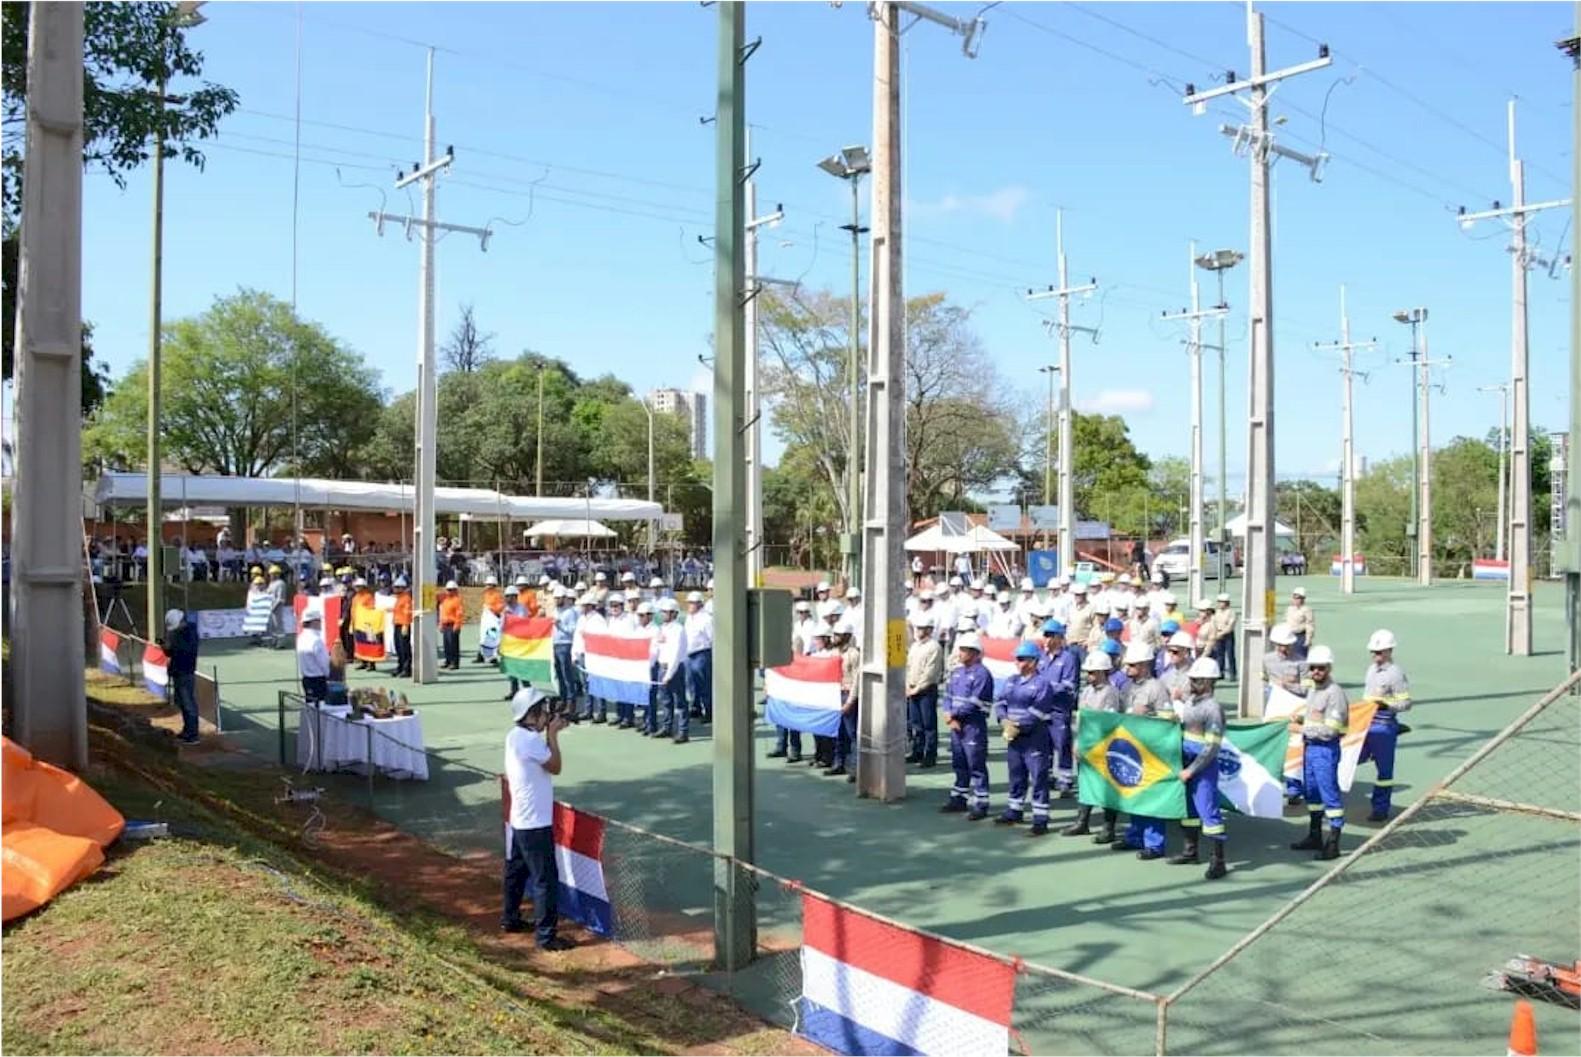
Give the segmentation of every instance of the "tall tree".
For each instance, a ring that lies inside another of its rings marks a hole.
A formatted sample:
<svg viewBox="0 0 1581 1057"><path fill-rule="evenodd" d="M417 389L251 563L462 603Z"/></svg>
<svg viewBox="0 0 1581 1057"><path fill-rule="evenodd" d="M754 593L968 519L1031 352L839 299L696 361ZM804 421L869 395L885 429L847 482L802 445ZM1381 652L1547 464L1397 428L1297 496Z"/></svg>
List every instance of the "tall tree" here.
<svg viewBox="0 0 1581 1057"><path fill-rule="evenodd" d="M229 298L218 298L203 316L170 322L164 335L162 428L167 457L190 472L250 476L288 472L297 465L305 474L360 475L358 453L378 428L382 398L375 374L354 351L335 340L320 325L299 320L286 303L261 292L244 290ZM112 469L142 466L146 415L146 364L139 362L117 384L84 433L84 455Z"/></svg>
<svg viewBox="0 0 1581 1057"><path fill-rule="evenodd" d="M447 371L471 373L493 358L492 349L494 334L481 332L476 323L474 307L471 303L463 303L460 318L441 349L441 356Z"/></svg>

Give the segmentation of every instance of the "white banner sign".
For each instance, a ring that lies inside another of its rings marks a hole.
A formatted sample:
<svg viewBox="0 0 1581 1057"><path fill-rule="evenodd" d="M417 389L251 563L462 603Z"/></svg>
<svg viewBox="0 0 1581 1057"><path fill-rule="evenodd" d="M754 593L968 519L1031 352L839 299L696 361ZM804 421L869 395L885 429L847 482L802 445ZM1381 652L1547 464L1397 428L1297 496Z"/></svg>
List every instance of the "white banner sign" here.
<svg viewBox="0 0 1581 1057"><path fill-rule="evenodd" d="M1022 516L1021 508L1017 505L1011 504L997 504L988 507L988 527L996 532L1015 531L1020 528Z"/></svg>
<svg viewBox="0 0 1581 1057"><path fill-rule="evenodd" d="M1057 530L1059 526L1059 511L1056 505L1034 505L1029 507L1028 512L1032 527L1039 530Z"/></svg>

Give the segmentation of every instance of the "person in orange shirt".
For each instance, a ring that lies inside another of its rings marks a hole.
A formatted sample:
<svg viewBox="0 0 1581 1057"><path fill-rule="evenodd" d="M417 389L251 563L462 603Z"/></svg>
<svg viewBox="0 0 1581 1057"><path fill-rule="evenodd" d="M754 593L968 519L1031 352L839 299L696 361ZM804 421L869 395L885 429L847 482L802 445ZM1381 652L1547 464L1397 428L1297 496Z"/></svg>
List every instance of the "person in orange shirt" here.
<svg viewBox="0 0 1581 1057"><path fill-rule="evenodd" d="M409 583L404 575L396 578L394 582L395 600L392 616L397 664L394 674L395 677L411 676L412 657L411 634L413 615L413 601L409 588Z"/></svg>
<svg viewBox="0 0 1581 1057"><path fill-rule="evenodd" d="M480 635L479 646L472 663L478 664L489 663L498 664L497 647L486 653L483 643L490 626L499 628L505 605L504 596L498 585L498 578L490 574L485 580L485 588L482 598L484 612L480 614Z"/></svg>
<svg viewBox="0 0 1581 1057"><path fill-rule="evenodd" d="M465 622L465 608L459 593L459 585L454 579L445 584L445 593L439 602L438 617L443 647L443 659L441 667L457 671L460 666L460 634Z"/></svg>

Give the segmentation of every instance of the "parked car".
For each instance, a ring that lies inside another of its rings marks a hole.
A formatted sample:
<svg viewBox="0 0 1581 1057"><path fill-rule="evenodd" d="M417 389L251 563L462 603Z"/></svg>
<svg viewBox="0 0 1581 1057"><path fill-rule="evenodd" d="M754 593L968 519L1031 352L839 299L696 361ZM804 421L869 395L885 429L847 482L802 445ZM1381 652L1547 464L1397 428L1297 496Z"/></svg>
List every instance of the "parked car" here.
<svg viewBox="0 0 1581 1057"><path fill-rule="evenodd" d="M1153 557L1153 568L1163 572L1171 582L1183 581L1190 577L1190 539L1180 538L1171 542ZM1203 575L1208 578L1217 578L1222 563L1224 577L1234 576L1235 567L1231 550L1212 540L1204 540Z"/></svg>

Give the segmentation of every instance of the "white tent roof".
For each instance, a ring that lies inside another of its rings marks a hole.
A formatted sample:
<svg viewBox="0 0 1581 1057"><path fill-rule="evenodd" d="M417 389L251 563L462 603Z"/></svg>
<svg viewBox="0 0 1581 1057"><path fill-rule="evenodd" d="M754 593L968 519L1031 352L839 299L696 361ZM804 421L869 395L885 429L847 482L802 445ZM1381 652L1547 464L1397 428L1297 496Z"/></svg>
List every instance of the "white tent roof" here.
<svg viewBox="0 0 1581 1057"><path fill-rule="evenodd" d="M601 538L614 537L616 533L597 521L578 519L552 519L542 521L528 529L523 535L531 538L546 537L569 538Z"/></svg>
<svg viewBox="0 0 1581 1057"><path fill-rule="evenodd" d="M1246 517L1244 513L1231 519L1225 523L1225 529L1233 538L1244 538L1246 534ZM1291 528L1275 520L1275 537L1292 538L1296 535Z"/></svg>
<svg viewBox="0 0 1581 1057"><path fill-rule="evenodd" d="M160 494L165 507L200 505L227 506L291 506L299 501L304 507L348 510L413 511L415 489L409 485L308 478L250 478L215 475L188 475L163 473ZM655 520L663 513L660 503L637 500L565 497L533 497L513 496L486 489L435 487L435 507L438 514L467 514L479 517L508 517L520 520L563 517L610 520ZM142 473L108 473L100 477L94 496L98 505L141 505L146 500L146 475Z"/></svg>
<svg viewBox="0 0 1581 1057"><path fill-rule="evenodd" d="M905 542L904 547L907 551L962 553L975 553L989 551L1013 551L1021 549L1018 545L984 526L972 526L965 534L946 534L940 524L935 525L910 538Z"/></svg>

